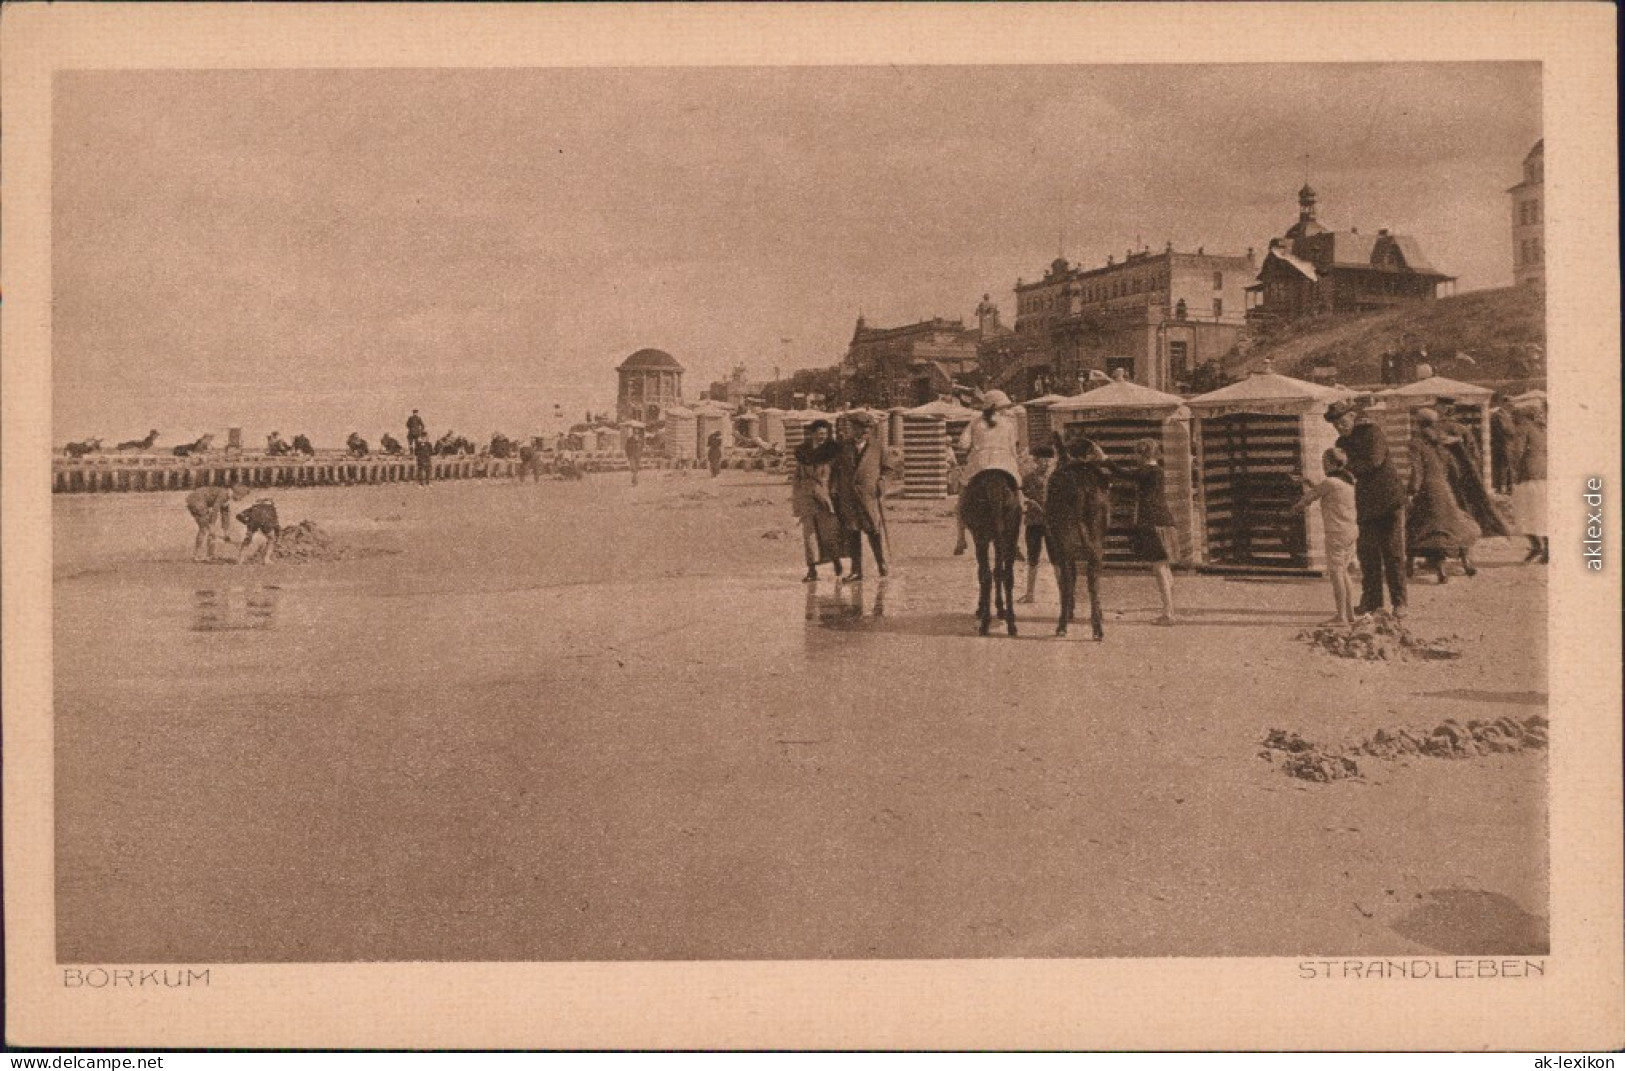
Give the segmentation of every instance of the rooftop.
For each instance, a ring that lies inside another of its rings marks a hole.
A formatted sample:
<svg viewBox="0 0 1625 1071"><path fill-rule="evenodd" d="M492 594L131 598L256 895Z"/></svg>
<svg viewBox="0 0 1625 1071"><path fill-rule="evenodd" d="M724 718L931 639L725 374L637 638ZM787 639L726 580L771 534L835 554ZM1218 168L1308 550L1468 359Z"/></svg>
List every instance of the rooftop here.
<svg viewBox="0 0 1625 1071"><path fill-rule="evenodd" d="M683 366L667 352L653 348L644 348L633 353L618 366L618 370L645 369L668 369L680 372L684 370Z"/></svg>

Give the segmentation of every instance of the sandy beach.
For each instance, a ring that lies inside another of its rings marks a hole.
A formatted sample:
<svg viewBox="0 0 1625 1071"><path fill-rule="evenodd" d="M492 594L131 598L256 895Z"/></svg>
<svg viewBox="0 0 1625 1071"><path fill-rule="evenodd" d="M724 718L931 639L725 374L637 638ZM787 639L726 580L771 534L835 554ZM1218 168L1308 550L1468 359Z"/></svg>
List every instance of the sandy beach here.
<svg viewBox="0 0 1625 1071"><path fill-rule="evenodd" d="M1358 777L1321 784L1288 776L1261 746L1275 728L1330 747L1400 728L1546 714L1545 571L1521 564L1522 540L1482 542L1478 577L1414 581L1410 625L1420 636L1457 638L1459 660L1389 664L1334 658L1296 638L1331 612L1326 580L1178 576L1182 624L1160 629L1150 575L1113 570L1104 577L1107 640L1054 639L1055 588L1046 568L1017 638L976 636L974 559L953 557L950 503L890 501L894 576L857 585L801 584L800 537L776 473L652 474L533 484L481 481L276 491L282 522L315 521L349 554L344 560L247 566L190 562L193 528L179 493L55 497L53 504L57 940L63 963L1538 954L1547 951L1546 751L1537 749L1465 759L1362 760Z"/></svg>

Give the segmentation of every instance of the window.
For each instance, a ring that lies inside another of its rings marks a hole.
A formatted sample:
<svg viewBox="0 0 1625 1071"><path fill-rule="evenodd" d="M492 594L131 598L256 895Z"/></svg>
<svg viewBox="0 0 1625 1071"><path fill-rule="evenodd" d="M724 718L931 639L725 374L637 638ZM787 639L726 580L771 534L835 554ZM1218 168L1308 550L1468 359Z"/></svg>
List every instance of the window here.
<svg viewBox="0 0 1625 1071"><path fill-rule="evenodd" d="M1223 290L1223 274L1220 270L1212 273L1212 288L1215 290Z"/></svg>
<svg viewBox="0 0 1625 1071"><path fill-rule="evenodd" d="M1214 298L1212 303L1213 307L1213 314L1216 319L1222 317L1223 313L1223 298Z"/></svg>
<svg viewBox="0 0 1625 1071"><path fill-rule="evenodd" d="M1184 299L1179 299L1175 306L1175 318L1178 320L1185 320L1187 317L1187 305Z"/></svg>
<svg viewBox="0 0 1625 1071"><path fill-rule="evenodd" d="M1174 376L1181 376L1189 370L1188 363L1188 343L1182 340L1169 342L1168 351L1170 371Z"/></svg>

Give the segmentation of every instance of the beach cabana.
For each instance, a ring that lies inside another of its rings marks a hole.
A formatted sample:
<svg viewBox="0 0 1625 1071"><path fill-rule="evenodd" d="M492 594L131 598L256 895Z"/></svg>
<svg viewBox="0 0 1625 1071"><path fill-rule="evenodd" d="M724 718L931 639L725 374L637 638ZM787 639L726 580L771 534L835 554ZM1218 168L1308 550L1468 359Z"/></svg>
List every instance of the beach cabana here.
<svg viewBox="0 0 1625 1071"><path fill-rule="evenodd" d="M1165 477L1166 504L1173 517L1179 546L1172 549L1174 564L1190 564L1202 558L1202 532L1198 522L1192 472L1191 414L1182 398L1123 380L1071 398L1062 399L1048 404L1046 416L1050 427L1066 436L1072 431L1097 442L1112 460L1133 460L1135 441L1150 438L1161 445ZM1134 508L1134 490L1125 480L1113 482L1112 518L1107 541L1107 561L1133 561L1129 540Z"/></svg>
<svg viewBox="0 0 1625 1071"><path fill-rule="evenodd" d="M674 406L663 409L662 415L666 423L666 439L671 459L680 464L691 464L696 460L697 426L697 416L694 411L687 408Z"/></svg>
<svg viewBox="0 0 1625 1071"><path fill-rule="evenodd" d="M904 416L908 411L907 407L894 407L888 411L887 416L888 433L887 440L889 446L899 450L903 450L904 442Z"/></svg>
<svg viewBox="0 0 1625 1071"><path fill-rule="evenodd" d="M696 445L697 457L704 459L710 437L714 434L720 432L722 436L722 443L725 448L732 446L734 441L734 434L731 422L732 410L726 406L701 400L692 407L696 420Z"/></svg>
<svg viewBox="0 0 1625 1071"><path fill-rule="evenodd" d="M793 451L800 446L804 438L806 425L820 419L831 421L833 427L833 415L815 409L787 410L783 415L784 445L787 451Z"/></svg>
<svg viewBox="0 0 1625 1071"><path fill-rule="evenodd" d="M948 497L949 444L944 417L939 412L921 411L929 407L905 411L901 415L904 498L937 499Z"/></svg>
<svg viewBox="0 0 1625 1071"><path fill-rule="evenodd" d="M1020 408L1025 412L1027 424L1028 448L1050 444L1052 430L1049 409L1053 404L1067 400L1066 396L1050 393L1020 404Z"/></svg>
<svg viewBox="0 0 1625 1071"><path fill-rule="evenodd" d="M1404 455L1403 469L1408 477L1410 436L1413 425L1410 414L1417 408L1430 407L1472 431L1476 439L1485 483L1490 484L1490 424L1492 389L1440 376L1433 377L1381 392L1376 396L1384 405L1386 416L1373 415L1383 427L1390 449ZM1441 406L1440 398L1450 399L1450 404Z"/></svg>
<svg viewBox="0 0 1625 1071"><path fill-rule="evenodd" d="M950 444L957 444L960 436L970 421L980 415L977 411L954 402L940 399L908 410L908 414L939 416L944 422L944 431Z"/></svg>
<svg viewBox="0 0 1625 1071"><path fill-rule="evenodd" d="M1321 455L1337 438L1336 430L1324 419L1329 404L1349 392L1265 371L1186 402L1191 411L1198 494L1198 516L1205 548L1203 563L1207 568L1255 572L1284 571L1321 572L1324 568L1324 534L1318 508L1293 516L1288 509L1303 493L1299 478L1322 479Z"/></svg>
<svg viewBox="0 0 1625 1071"><path fill-rule="evenodd" d="M770 407L760 410L760 425L759 438L771 445L782 449L785 445L785 411Z"/></svg>

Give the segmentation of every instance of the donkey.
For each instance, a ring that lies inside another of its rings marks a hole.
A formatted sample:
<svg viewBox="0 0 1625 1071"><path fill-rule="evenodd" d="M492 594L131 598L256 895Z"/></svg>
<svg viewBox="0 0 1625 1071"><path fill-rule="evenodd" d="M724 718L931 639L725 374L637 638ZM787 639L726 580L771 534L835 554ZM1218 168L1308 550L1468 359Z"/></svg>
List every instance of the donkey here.
<svg viewBox="0 0 1625 1071"><path fill-rule="evenodd" d="M1061 603L1060 615L1055 634L1061 637L1067 636L1069 622L1075 619L1079 562L1083 564L1090 599L1092 636L1097 642L1104 639L1099 583L1110 516L1110 465L1100 447L1086 438L1067 447L1068 459L1049 478L1045 508L1046 547L1056 574Z"/></svg>
<svg viewBox="0 0 1625 1071"><path fill-rule="evenodd" d="M974 475L961 493L960 512L973 538L978 568L979 596L977 611L980 636L989 635L991 620L990 595L1000 618L1005 621L1008 635L1016 636L1014 561L1021 529L1021 511L1018 490L1008 473L995 469L988 469ZM989 562L989 545L993 547L993 562Z"/></svg>
<svg viewBox="0 0 1625 1071"><path fill-rule="evenodd" d="M119 443L115 449L119 452L146 452L154 446L159 434L158 430L152 429L144 440L132 440Z"/></svg>

